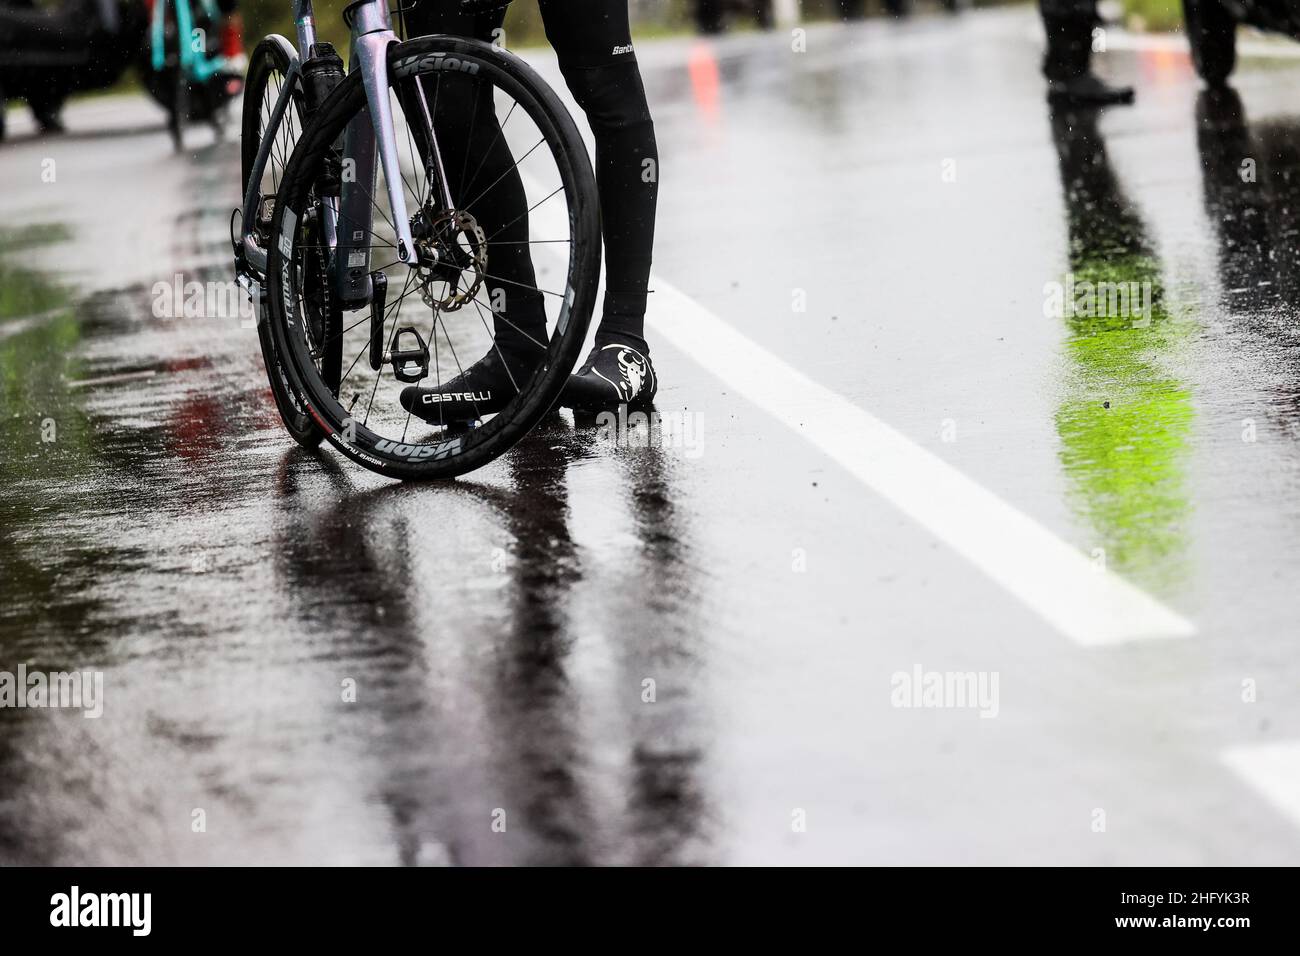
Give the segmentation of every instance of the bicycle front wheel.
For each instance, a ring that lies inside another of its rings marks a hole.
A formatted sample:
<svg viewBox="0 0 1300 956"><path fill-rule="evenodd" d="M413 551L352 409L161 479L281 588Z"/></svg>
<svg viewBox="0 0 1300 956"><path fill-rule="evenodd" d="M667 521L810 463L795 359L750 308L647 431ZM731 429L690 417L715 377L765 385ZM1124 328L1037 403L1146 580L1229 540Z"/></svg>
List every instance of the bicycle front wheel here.
<svg viewBox="0 0 1300 956"><path fill-rule="evenodd" d="M360 74L352 73L323 105L290 158L277 196L269 247L267 321L294 390L331 443L345 455L380 474L407 479L450 478L484 465L511 447L551 410L579 356L591 317L599 277L600 227L594 174L582 139L564 106L532 69L506 51L472 40L433 35L390 48L388 97L394 113L407 220L420 257L416 268L398 261L395 215L382 179L355 172L346 156L340 166L345 195L350 182L367 197L366 216L340 214L338 232L345 244L335 254L336 286L370 276L364 285L387 290L382 307L355 296L339 295L343 307L341 368L336 379L322 356L333 341L315 342L303 311L310 298L311 232L304 230L321 175L330 180L330 149L348 129L369 129L369 112Z"/></svg>

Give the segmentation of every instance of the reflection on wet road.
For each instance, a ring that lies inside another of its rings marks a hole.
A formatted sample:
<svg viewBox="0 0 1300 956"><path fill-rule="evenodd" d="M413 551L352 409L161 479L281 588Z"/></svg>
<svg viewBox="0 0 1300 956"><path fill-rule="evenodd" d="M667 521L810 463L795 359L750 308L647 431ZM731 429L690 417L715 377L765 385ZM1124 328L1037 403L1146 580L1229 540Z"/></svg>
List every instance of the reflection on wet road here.
<svg viewBox="0 0 1300 956"><path fill-rule="evenodd" d="M1056 418L1061 441L1061 460L1080 512L1095 530L1097 555L1110 568L1155 589L1177 585L1185 550L1184 536L1188 509L1183 472L1194 410L1188 387L1170 377L1168 356L1191 332L1166 306L1162 268L1138 211L1124 195L1101 139L1098 111L1056 112L1051 118L1053 137L1059 155L1069 237L1069 268L1062 312L1067 322L1068 388Z"/></svg>
<svg viewBox="0 0 1300 956"><path fill-rule="evenodd" d="M102 670L105 713L0 707L0 863L1287 863L1300 851L1295 825L1220 761L1225 750L1300 738L1293 582L1300 571L1300 390L1297 386L1300 192L1300 69L1244 61L1233 93L1202 94L1183 56L1110 53L1103 68L1138 85L1139 104L1126 112L1051 114L1041 99L1032 11L812 29L800 55L778 34L640 45L665 164L656 271L747 337L988 488L1088 557L1195 621L1194 636L1089 649L1070 642L959 555L726 384L728 355L691 356L654 341L661 411L699 415L703 453L623 442L559 415L492 467L446 486L400 486L292 444L279 428L251 330L239 316L157 317L155 283L225 281L238 158L233 144L209 144L178 160L144 101L95 101L71 110L68 140L17 139L0 149L5 228L0 234L0 671ZM997 708L900 706L892 684L912 671L998 674ZM41 183L43 159L57 161L58 181Z"/></svg>

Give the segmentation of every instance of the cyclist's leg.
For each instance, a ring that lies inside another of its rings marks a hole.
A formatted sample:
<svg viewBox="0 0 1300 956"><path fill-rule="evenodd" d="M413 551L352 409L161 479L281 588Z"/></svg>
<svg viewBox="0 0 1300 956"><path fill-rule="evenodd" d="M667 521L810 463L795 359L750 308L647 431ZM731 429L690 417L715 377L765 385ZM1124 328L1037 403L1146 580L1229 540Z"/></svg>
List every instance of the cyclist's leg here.
<svg viewBox="0 0 1300 956"><path fill-rule="evenodd" d="M1092 31L1099 22L1095 0L1040 0L1039 5L1047 37L1047 47L1042 69L1048 81L1049 101L1070 105L1101 105L1132 102L1134 90L1130 87L1113 87L1101 80L1090 68Z"/></svg>
<svg viewBox="0 0 1300 956"><path fill-rule="evenodd" d="M606 249L606 295L597 340L598 346L614 340L634 345L644 352L644 318L654 232L659 174L655 133L631 39L627 0L539 0L547 36L556 52L565 81L589 120L596 143L596 170Z"/></svg>
<svg viewBox="0 0 1300 956"><path fill-rule="evenodd" d="M513 157L497 118L491 87L467 77L447 75L437 83L425 80L426 97L434 113L439 144L455 204L470 203L468 210L491 239L489 254L491 279L486 282L488 304L505 304L501 311L493 310L497 347L534 357L537 343L546 341L546 319L542 292L538 292L529 246L528 200ZM475 14L461 13L458 0L424 0L407 14L411 36L437 33L469 37L489 42L504 20L504 10Z"/></svg>

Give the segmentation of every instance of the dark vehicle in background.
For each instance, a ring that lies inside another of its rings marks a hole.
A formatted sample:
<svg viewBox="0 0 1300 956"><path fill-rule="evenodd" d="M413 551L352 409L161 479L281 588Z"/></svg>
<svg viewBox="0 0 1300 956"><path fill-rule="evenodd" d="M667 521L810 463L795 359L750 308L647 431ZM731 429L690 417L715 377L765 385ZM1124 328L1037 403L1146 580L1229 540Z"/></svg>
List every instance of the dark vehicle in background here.
<svg viewBox="0 0 1300 956"><path fill-rule="evenodd" d="M1225 84L1235 65L1236 55L1236 27L1240 23L1300 40L1300 4L1295 0L1183 0L1186 30L1196 71L1211 88Z"/></svg>
<svg viewBox="0 0 1300 956"><path fill-rule="evenodd" d="M221 131L228 103L242 89L242 44L234 0L50 0L0 0L0 139L4 134L4 100L25 99L43 133L62 132L60 112L69 95L113 87L131 67L137 67L147 92L168 112L168 126L177 148L182 148L182 127L189 122L209 122Z"/></svg>
<svg viewBox="0 0 1300 956"><path fill-rule="evenodd" d="M865 19L868 15L868 5L867 0L837 0L837 7L840 18L844 20L852 20ZM911 11L911 0L882 0L883 11L890 16L897 17L907 16Z"/></svg>
<svg viewBox="0 0 1300 956"><path fill-rule="evenodd" d="M695 19L697 28L702 34L721 34L725 30L728 13L750 17L761 29L770 29L774 26L773 7L774 0L695 0Z"/></svg>
<svg viewBox="0 0 1300 956"><path fill-rule="evenodd" d="M32 0L3 0L0 4L0 137L4 131L4 100L15 98L26 100L43 132L60 132L59 113L66 98L73 93L113 86L138 57L148 27L148 12L142 3L117 4L116 0L67 0L56 5L39 6Z"/></svg>

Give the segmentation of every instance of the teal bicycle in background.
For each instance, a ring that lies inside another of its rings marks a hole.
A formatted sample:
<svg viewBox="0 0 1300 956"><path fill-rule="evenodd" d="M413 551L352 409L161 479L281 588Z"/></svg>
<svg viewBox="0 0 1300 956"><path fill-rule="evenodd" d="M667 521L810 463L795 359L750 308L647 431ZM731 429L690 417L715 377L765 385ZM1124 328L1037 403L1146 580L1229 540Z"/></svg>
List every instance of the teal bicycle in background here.
<svg viewBox="0 0 1300 956"><path fill-rule="evenodd" d="M183 130L186 123L205 122L211 124L219 137L223 135L228 117L228 105L242 90L245 64L233 0L153 0L147 44L147 61L142 70L145 85L152 97L168 110L168 127L177 151L183 149Z"/></svg>
<svg viewBox="0 0 1300 956"><path fill-rule="evenodd" d="M63 132L62 109L67 98L75 93L111 88L135 65L148 92L168 113L168 127L178 150L182 147L182 129L187 122L209 122L222 133L230 101L241 93L246 62L235 0L60 0L52 4L26 0L0 0L0 140L5 136L4 105L7 99L25 99L42 134Z"/></svg>

